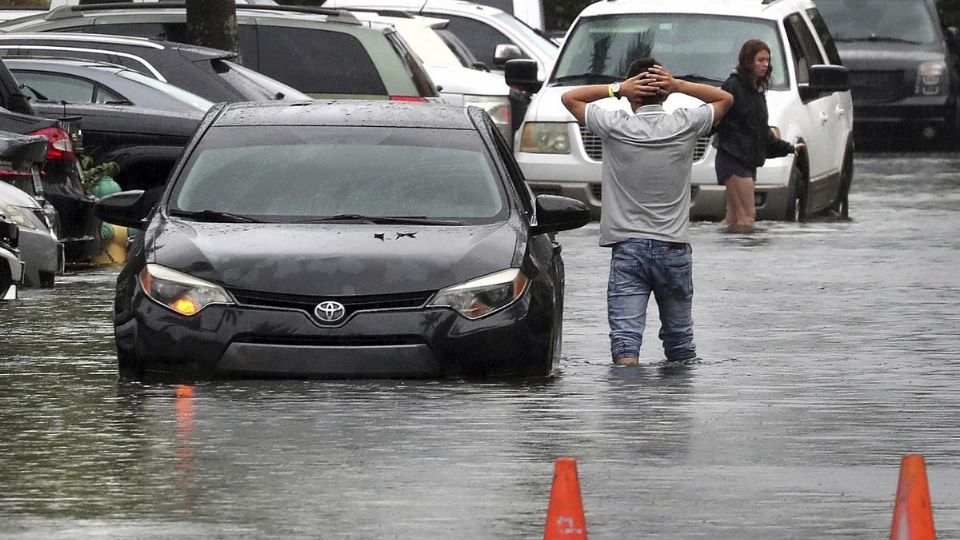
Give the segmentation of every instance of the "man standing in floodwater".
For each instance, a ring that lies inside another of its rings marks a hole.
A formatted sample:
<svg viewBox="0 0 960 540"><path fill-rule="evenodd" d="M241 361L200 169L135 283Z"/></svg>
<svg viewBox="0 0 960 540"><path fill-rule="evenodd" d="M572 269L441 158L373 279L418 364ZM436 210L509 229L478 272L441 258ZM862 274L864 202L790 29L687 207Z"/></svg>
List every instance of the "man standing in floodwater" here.
<svg viewBox="0 0 960 540"><path fill-rule="evenodd" d="M697 357L693 336L692 303L692 252L688 237L691 172L696 139L705 135L720 121L733 104L733 95L718 88L676 79L651 57L635 60L629 67L626 80L620 83L585 86L563 93L562 102L576 119L602 140L602 206L600 224L600 245L612 248L607 294L612 360L618 366L636 365L646 323L646 311L651 292L657 301L661 322L660 336L667 361L684 361ZM704 102L701 107L679 109L667 114L662 105L667 96L677 92L694 97ZM631 106L632 114L620 108L605 109L593 102L609 97L626 98Z"/></svg>

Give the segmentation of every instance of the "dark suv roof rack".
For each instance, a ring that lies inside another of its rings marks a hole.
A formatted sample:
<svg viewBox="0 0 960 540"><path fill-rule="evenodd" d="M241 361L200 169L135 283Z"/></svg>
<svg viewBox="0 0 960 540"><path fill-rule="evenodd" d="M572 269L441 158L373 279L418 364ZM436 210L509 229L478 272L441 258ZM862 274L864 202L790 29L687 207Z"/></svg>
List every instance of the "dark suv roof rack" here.
<svg viewBox="0 0 960 540"><path fill-rule="evenodd" d="M165 1L161 2L118 2L63 6L53 9L47 18L49 20L75 17L77 13L89 11L124 10L133 9L186 8L186 1ZM360 24L359 20L347 10L305 6L290 6L251 4L238 4L236 7L238 11L263 11L326 15L331 22L339 22L351 24Z"/></svg>

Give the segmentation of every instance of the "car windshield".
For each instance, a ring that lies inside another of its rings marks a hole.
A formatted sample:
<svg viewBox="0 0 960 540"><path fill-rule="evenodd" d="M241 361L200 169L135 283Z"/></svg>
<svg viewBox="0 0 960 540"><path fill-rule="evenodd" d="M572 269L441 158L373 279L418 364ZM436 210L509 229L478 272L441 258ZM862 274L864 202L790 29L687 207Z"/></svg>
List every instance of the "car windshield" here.
<svg viewBox="0 0 960 540"><path fill-rule="evenodd" d="M543 36L519 19L505 12L495 14L495 18L504 25L509 27L519 34L524 37L524 43L528 44L536 48L544 57L552 59L557 56L558 48L556 44Z"/></svg>
<svg viewBox="0 0 960 540"><path fill-rule="evenodd" d="M353 218L405 218L447 220L458 222L488 222L503 217L508 208L502 186L483 142L475 131L368 127L291 126L234 126L212 128L193 152L170 197L170 213L220 213L243 216L245 220L273 222L311 222L338 216Z"/></svg>
<svg viewBox="0 0 960 540"><path fill-rule="evenodd" d="M817 2L817 6L836 41L890 41L923 44L932 43L939 38L932 18L923 0L823 0Z"/></svg>
<svg viewBox="0 0 960 540"><path fill-rule="evenodd" d="M177 86L155 79L133 70L118 70L117 75L142 85L155 89L172 98L202 111L208 110L213 104L213 102L183 89Z"/></svg>
<svg viewBox="0 0 960 540"><path fill-rule="evenodd" d="M740 48L745 41L752 38L761 39L770 46L772 60L771 89L786 87L786 79L781 42L774 22L752 19L718 16L679 14L645 14L596 17L581 19L565 43L550 83L557 86L602 83L622 79L633 59L652 56L675 76L720 85L735 69Z"/></svg>

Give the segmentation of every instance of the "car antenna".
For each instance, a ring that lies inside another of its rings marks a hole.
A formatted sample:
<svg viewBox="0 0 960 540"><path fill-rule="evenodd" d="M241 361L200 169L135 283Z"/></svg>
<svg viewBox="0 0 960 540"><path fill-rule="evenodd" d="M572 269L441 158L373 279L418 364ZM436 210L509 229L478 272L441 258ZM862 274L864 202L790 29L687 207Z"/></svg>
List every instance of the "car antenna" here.
<svg viewBox="0 0 960 540"><path fill-rule="evenodd" d="M429 0L424 0L422 5L418 12L418 15L422 16L422 13L426 6Z"/></svg>

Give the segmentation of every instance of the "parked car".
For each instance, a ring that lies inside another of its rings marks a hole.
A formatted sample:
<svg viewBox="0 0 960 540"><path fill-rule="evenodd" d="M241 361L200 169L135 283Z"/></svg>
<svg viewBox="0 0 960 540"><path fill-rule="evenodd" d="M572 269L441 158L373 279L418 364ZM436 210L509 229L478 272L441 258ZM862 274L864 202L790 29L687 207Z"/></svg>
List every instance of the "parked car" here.
<svg viewBox="0 0 960 540"><path fill-rule="evenodd" d="M3 60L8 68L13 73L23 92L34 103L104 104L109 105L134 106L156 109L191 110L205 112L214 103L174 85L145 75L137 71L119 65L95 61L58 58L13 58Z"/></svg>
<svg viewBox="0 0 960 540"><path fill-rule="evenodd" d="M23 272L24 264L19 257L18 242L18 225L0 213L0 301L18 299L18 288L23 280Z"/></svg>
<svg viewBox="0 0 960 540"><path fill-rule="evenodd" d="M443 377L552 374L560 357L563 290L563 261L552 233L585 225L590 211L580 202L558 197L533 197L525 185L510 150L490 118L479 108L350 100L293 104L217 104L182 157L158 205L145 201L143 192L123 192L103 198L97 212L107 222L144 229L131 246L128 261L118 276L114 321L120 371L165 371L191 376Z"/></svg>
<svg viewBox="0 0 960 540"><path fill-rule="evenodd" d="M98 61L122 65L163 82L167 82L214 102L285 100L300 101L310 97L291 87L233 62L237 58L235 53L209 48L143 38L65 32L51 33L38 33L18 32L9 34L0 32L0 57L46 57L55 56Z"/></svg>
<svg viewBox="0 0 960 540"><path fill-rule="evenodd" d="M511 123L509 94L511 89L506 85L502 76L493 74L486 70L479 70L461 62L459 58L435 30L444 28L447 24L446 20L415 16L400 12L387 16L372 12L352 11L360 20L376 22L393 26L409 46L410 50L419 57L432 80L436 83L441 96L446 103L461 106L473 105L482 108L489 114L508 142L512 145L513 133Z"/></svg>
<svg viewBox="0 0 960 540"><path fill-rule="evenodd" d="M168 110L107 104L58 104L47 102L33 105L39 113L50 116L64 114L82 118L84 129L84 154L90 157L95 164L115 162L120 170L113 178L125 189L150 189L161 188L165 183L172 167L200 123L204 113L198 110Z"/></svg>
<svg viewBox="0 0 960 540"><path fill-rule="evenodd" d="M912 137L918 135L929 141L954 137L960 132L960 74L952 48L958 45L957 28L942 29L934 0L818 0L817 5L823 20L814 22L829 28L842 62L849 70L855 117L854 125L857 135L865 138L890 137L899 133Z"/></svg>
<svg viewBox="0 0 960 540"><path fill-rule="evenodd" d="M41 178L42 171L48 152L49 141L44 135L25 135L9 132L0 131L0 180L9 184L32 196L43 209L44 217L50 230L56 232L60 230L60 217L55 207L46 199Z"/></svg>
<svg viewBox="0 0 960 540"><path fill-rule="evenodd" d="M78 160L80 137L78 118L62 115L57 119L38 116L29 102L20 91L18 84L4 64L0 63L0 131L29 135L41 135L48 139L47 157L41 172L42 195L38 191L33 193L42 208L47 201L55 207L60 219L54 232L64 244L67 262L84 262L102 250L101 223L94 214L95 197L86 190L83 184L83 174ZM43 280L52 285L53 275Z"/></svg>
<svg viewBox="0 0 960 540"><path fill-rule="evenodd" d="M540 77L544 77L556 57L558 49L554 43L512 15L494 7L481 5L463 0L328 0L322 5L329 8L372 8L384 10L401 10L429 17L445 19L449 21L448 29L459 37L489 69L502 72L505 64L509 59L523 58L535 60L540 71Z"/></svg>
<svg viewBox="0 0 960 540"><path fill-rule="evenodd" d="M527 60L512 60L507 67L507 84L538 92L528 110L515 146L516 156L530 185L538 192L564 194L588 203L599 216L601 205L600 173L603 149L598 137L579 125L561 103L561 94L579 85L621 81L627 66L639 55L653 56L676 76L719 86L735 68L739 51L746 39L758 38L770 45L773 61L770 89L766 93L770 123L786 141L807 144L797 154L769 160L757 172L755 199L758 219L796 220L830 208L844 217L848 212L848 195L853 177L852 105L845 68L832 60L812 20L817 8L809 0L721 3L705 0L687 1L681 11L672 0L647 0L632 2L598 2L585 8L570 27L563 48L545 84L536 77L537 67ZM698 140L692 171L691 212L692 218L719 219L725 214L724 188L717 184L713 163L715 154L709 135ZM699 104L694 100L674 93L665 102L666 110ZM601 106L629 108L626 100L606 99L597 103Z"/></svg>
<svg viewBox="0 0 960 540"><path fill-rule="evenodd" d="M18 248L24 265L23 278L23 287L41 287L48 288L54 286L56 274L62 272L64 263L63 246L45 218L44 210L33 197L13 186L4 182L0 182L0 214L18 226Z"/></svg>
<svg viewBox="0 0 960 540"><path fill-rule="evenodd" d="M347 12L306 8L249 5L236 8L239 48L243 65L315 97L343 97L355 99L388 99L410 101L439 100L435 84L395 31L391 27L363 24ZM8 31L65 31L136 36L182 42L187 41L186 12L183 2L108 4L62 7L38 16L23 18L0 25L0 29ZM214 101L218 101L177 81L170 81Z"/></svg>

